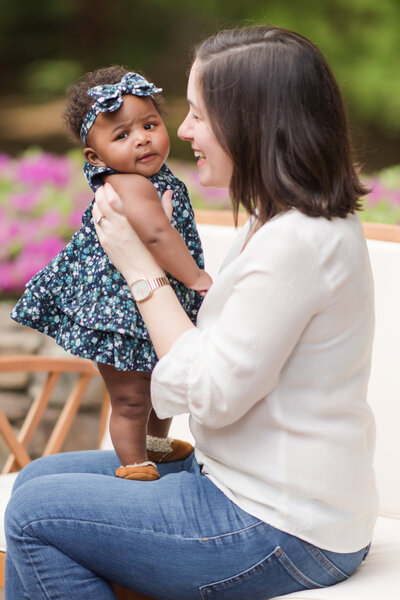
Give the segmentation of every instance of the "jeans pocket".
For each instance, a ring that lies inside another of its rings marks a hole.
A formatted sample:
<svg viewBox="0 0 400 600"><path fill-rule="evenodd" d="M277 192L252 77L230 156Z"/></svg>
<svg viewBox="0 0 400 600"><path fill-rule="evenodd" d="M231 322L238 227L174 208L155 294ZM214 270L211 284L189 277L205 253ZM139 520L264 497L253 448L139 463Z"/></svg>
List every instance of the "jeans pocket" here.
<svg viewBox="0 0 400 600"><path fill-rule="evenodd" d="M337 553L330 551L320 549L304 541L304 548L311 554L315 561L315 565L319 567L319 572L315 575L319 582L325 585L331 585L342 581L351 576L365 558L369 550L369 546L358 551L350 553Z"/></svg>
<svg viewBox="0 0 400 600"><path fill-rule="evenodd" d="M202 586L199 590L202 600L240 600L244 599L259 600L266 600L273 597L305 589L317 588L322 586L310 579L296 567L286 554L278 545L272 553L248 569L234 576Z"/></svg>

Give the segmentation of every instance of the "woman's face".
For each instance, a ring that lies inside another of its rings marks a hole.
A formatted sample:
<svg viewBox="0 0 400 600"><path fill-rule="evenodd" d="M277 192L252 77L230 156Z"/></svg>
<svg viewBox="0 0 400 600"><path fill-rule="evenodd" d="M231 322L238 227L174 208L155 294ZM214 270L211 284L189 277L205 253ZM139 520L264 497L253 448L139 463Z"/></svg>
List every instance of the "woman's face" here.
<svg viewBox="0 0 400 600"><path fill-rule="evenodd" d="M232 161L228 155L218 142L212 129L203 100L199 83L200 63L196 60L193 65L189 76L187 96L190 108L188 114L178 130L178 136L182 139L190 142L195 155L198 159L197 164L199 171L199 178L200 182L203 186L207 186L223 188L228 188L230 183L233 171L233 165Z"/></svg>

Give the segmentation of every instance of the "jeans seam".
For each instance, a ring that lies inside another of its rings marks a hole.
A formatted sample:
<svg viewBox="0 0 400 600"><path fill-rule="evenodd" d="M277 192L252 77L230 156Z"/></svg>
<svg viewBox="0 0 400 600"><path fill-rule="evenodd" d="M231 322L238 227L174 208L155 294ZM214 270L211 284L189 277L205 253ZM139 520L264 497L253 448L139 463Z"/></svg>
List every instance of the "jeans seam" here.
<svg viewBox="0 0 400 600"><path fill-rule="evenodd" d="M367 557L370 551L371 546L371 542L366 546L364 555L362 561L364 561Z"/></svg>
<svg viewBox="0 0 400 600"><path fill-rule="evenodd" d="M272 559L274 558L279 560L280 556L277 548L268 555L253 565L246 569L232 576L200 586L198 589L200 593L202 598L207 597L204 595L209 595L209 591L211 588L215 588L224 584L228 584L228 582L244 581L252 577L254 573L263 571L270 566Z"/></svg>
<svg viewBox="0 0 400 600"><path fill-rule="evenodd" d="M279 561L288 573L302 585L307 589L318 588L322 588L324 587L313 580L309 578L299 570L296 566L289 558L282 548L279 545L274 551Z"/></svg>
<svg viewBox="0 0 400 600"><path fill-rule="evenodd" d="M214 536L210 536L198 538L183 538L186 539L198 539L201 541L209 541L216 540L235 535L243 533L250 530L259 525L263 525L265 524L261 521L257 521L257 522L252 524L252 525L246 527L238 530Z"/></svg>
<svg viewBox="0 0 400 600"><path fill-rule="evenodd" d="M33 569L37 579L39 585L44 595L47 600L50 600L46 590L43 585L42 581L32 557L31 554L26 546L26 538L32 536L28 536L25 532L23 527L22 530L22 535L24 539L23 544L24 553L25 553Z"/></svg>
<svg viewBox="0 0 400 600"><path fill-rule="evenodd" d="M258 521L247 527L237 530L216 536L204 537L185 537L172 533L162 532L150 529L139 529L131 527L125 527L106 522L93 521L85 519L68 518L60 517L49 517L44 519L33 519L22 526L22 531L25 532L25 529L37 523L40 523L52 521L60 521L87 524L97 526L104 526L125 531L131 531L136 533L151 534L158 536L174 538L189 541L198 541L203 542L221 539L222 538L232 536L243 533L261 524L261 525L265 524L261 521Z"/></svg>
<svg viewBox="0 0 400 600"><path fill-rule="evenodd" d="M305 542L305 546L318 563L329 572L329 574L333 577L338 581L348 578L348 575L335 565L324 555L322 551L315 547Z"/></svg>
<svg viewBox="0 0 400 600"><path fill-rule="evenodd" d="M256 575L269 568L274 561L280 564L290 577L306 589L324 588L325 587L317 583L302 573L289 558L281 547L277 546L267 556L248 568L232 576L205 584L198 588L202 598L207 598L213 590L220 586L229 586L231 587L240 582L244 582Z"/></svg>

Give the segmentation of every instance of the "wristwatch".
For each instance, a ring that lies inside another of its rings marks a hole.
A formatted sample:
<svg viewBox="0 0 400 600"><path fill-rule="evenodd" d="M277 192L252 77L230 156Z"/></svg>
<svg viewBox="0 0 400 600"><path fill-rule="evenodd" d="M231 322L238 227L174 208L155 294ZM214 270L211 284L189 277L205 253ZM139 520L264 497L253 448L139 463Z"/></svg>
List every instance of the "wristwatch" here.
<svg viewBox="0 0 400 600"><path fill-rule="evenodd" d="M166 285L170 285L168 278L165 276L161 276L163 277L159 277L148 279L143 278L136 281L129 285L131 292L133 297L136 302L142 302L150 298L155 290Z"/></svg>

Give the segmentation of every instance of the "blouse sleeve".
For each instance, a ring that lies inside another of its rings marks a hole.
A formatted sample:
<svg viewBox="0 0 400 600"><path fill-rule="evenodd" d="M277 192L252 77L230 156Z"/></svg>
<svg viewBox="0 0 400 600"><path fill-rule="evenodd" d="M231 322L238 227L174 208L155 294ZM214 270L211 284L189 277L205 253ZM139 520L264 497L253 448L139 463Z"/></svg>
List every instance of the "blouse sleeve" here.
<svg viewBox="0 0 400 600"><path fill-rule="evenodd" d="M159 361L152 375L152 401L158 416L164 418L186 412L201 425L213 428L228 426L238 420L255 404L270 393L277 384L280 374L307 324L323 301L318 269L315 264L316 252L302 236L292 235L289 242L286 233L263 232L262 228L251 240L237 260L234 283L216 320L208 327L191 329L183 334L175 343L168 354ZM201 310L207 311L207 298ZM214 285L219 286L218 278Z"/></svg>

